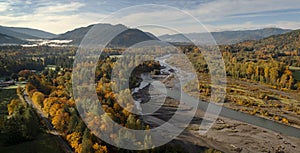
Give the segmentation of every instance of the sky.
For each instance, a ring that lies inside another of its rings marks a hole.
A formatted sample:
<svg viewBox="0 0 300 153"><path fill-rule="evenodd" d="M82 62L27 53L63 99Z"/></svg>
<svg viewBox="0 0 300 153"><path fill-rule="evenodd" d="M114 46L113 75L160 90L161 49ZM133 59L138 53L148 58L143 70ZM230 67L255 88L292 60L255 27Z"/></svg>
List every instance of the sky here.
<svg viewBox="0 0 300 153"><path fill-rule="evenodd" d="M154 33L156 35L162 35L168 33L176 33L179 31L173 30L167 30L158 26L154 26L142 27L143 23L148 24L152 21L156 21L162 23L168 27L175 25L182 28L180 31L187 33L200 32L197 24L191 20L197 20L209 31L241 30L274 27L289 29L300 29L300 0L50 0L0 0L0 25L4 26L23 27L27 27L34 28L58 34L80 27L92 24L106 22L113 24L128 24L129 27L135 25L135 27L141 26L141 29Z"/></svg>

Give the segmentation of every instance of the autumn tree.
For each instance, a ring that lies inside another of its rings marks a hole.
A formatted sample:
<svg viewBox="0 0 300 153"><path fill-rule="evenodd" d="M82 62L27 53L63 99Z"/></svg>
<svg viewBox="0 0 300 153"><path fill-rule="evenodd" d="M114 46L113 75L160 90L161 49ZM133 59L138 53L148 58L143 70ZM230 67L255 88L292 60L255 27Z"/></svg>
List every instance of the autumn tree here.
<svg viewBox="0 0 300 153"><path fill-rule="evenodd" d="M39 92L34 92L34 94L32 96L32 101L34 105L39 107L42 108L43 106L43 102L45 97L43 93Z"/></svg>
<svg viewBox="0 0 300 153"><path fill-rule="evenodd" d="M66 138L70 145L75 151L77 153L81 153L82 149L82 146L80 140L81 142L81 134L78 132L74 132L68 135L67 136Z"/></svg>

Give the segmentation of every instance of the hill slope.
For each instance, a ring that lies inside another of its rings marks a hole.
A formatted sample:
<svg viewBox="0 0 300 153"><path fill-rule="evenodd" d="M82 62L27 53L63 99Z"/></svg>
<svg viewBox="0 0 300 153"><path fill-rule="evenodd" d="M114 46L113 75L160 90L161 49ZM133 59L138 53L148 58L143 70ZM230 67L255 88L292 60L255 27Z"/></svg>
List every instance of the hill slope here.
<svg viewBox="0 0 300 153"><path fill-rule="evenodd" d="M93 25L91 25L87 27L83 27L72 30L67 32L63 34L61 34L57 37L53 39L64 40L72 40L72 44L77 45L79 45L81 41L84 37L87 32L91 29Z"/></svg>
<svg viewBox="0 0 300 153"><path fill-rule="evenodd" d="M123 25L119 25L101 24L97 24L97 31L102 31L101 33L109 32L107 33L109 33L114 31L118 29L128 29L116 36L109 44L111 46L124 47L128 47L136 43L148 40L156 40L157 38L153 35L149 33L146 33L140 30L136 29L129 29ZM78 28L71 31L69 31L53 39L66 40L72 40L72 44L75 45L79 45L84 37L87 33L94 25L89 25L91 26Z"/></svg>
<svg viewBox="0 0 300 153"><path fill-rule="evenodd" d="M0 45L7 44L22 44L26 43L26 41L13 37L3 34L0 33Z"/></svg>
<svg viewBox="0 0 300 153"><path fill-rule="evenodd" d="M290 31L292 30L288 30L276 28L267 28L263 29L254 30L236 31L232 31L216 32L212 32L211 34L214 38L216 40L217 44L233 44L241 42L248 40L257 40L271 36L285 33ZM173 42L191 42L184 35L180 34L176 34L174 35L165 35L159 36L159 39L164 41ZM208 35L207 34L201 33L191 33L187 34L184 34L188 37L190 37L192 41L197 41L201 40L201 37L204 38Z"/></svg>
<svg viewBox="0 0 300 153"><path fill-rule="evenodd" d="M260 40L252 41L246 41L232 46L239 47L246 47L251 50L262 51L266 53L268 52L271 53L281 53L292 52L296 54L298 53L300 56L300 28L299 30L295 30L284 34L271 36Z"/></svg>
<svg viewBox="0 0 300 153"><path fill-rule="evenodd" d="M0 33L4 34L8 36L14 37L20 39L48 39L56 37L57 35L47 32L40 30L28 28L12 27L10 27L0 26Z"/></svg>
<svg viewBox="0 0 300 153"><path fill-rule="evenodd" d="M32 36L39 38L49 39L53 38L58 36L52 33L36 29L27 28L11 27L6 27L10 30L16 32L21 33Z"/></svg>
<svg viewBox="0 0 300 153"><path fill-rule="evenodd" d="M11 30L7 27L0 26L0 33L1 33L8 36L14 37L20 39L37 39L39 38L31 35L30 35L18 32L13 31Z"/></svg>

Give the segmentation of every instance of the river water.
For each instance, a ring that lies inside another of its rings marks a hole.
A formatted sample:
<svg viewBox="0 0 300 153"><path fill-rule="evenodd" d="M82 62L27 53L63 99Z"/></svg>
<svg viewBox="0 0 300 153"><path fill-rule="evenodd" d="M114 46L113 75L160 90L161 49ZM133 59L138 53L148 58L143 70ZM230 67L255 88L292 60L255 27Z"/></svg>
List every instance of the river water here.
<svg viewBox="0 0 300 153"><path fill-rule="evenodd" d="M217 110L221 109L220 114L215 114L217 115L231 119L247 123L253 125L268 129L282 134L295 137L300 138L300 129L290 126L277 122L260 117L248 114L241 112L228 108L222 106L214 103L210 103L204 101L198 100L177 88L163 88L165 89L155 88L162 91L166 90L168 96L177 100L180 100L181 96L190 102L198 102L198 109L205 111L207 110L209 103L211 110ZM166 74L168 73L171 74L176 72L176 76L184 78L186 82L195 78L195 75L187 73L180 69L170 65L165 62L171 55L167 55L156 59L161 65L165 67L165 68L161 70L161 73ZM133 90L132 94L138 92L149 85L155 80L151 78L150 73L145 73L140 76L143 80L138 87ZM140 100L136 100L135 103L136 107L141 113L143 116L143 110L140 103ZM181 86L178 82L175 86ZM175 72L170 72L171 68ZM216 112L208 112L213 114Z"/></svg>

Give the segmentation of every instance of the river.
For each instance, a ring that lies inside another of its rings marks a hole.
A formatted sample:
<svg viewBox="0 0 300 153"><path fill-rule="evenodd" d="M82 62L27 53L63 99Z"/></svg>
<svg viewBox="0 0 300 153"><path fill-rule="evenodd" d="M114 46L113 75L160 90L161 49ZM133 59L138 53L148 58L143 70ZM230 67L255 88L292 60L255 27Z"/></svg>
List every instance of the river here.
<svg viewBox="0 0 300 153"><path fill-rule="evenodd" d="M300 138L300 129L290 126L277 122L260 117L248 114L224 107L215 103L210 103L204 101L198 100L184 92L179 90L178 88L168 88L162 87L161 89L156 87L156 89L161 91L162 93L166 92L167 96L168 96L177 100L180 100L180 94L185 99L191 102L198 102L198 109L205 111L207 110L209 103L211 110L217 110L221 109L220 114L215 114L217 115L231 119L244 122L253 125L268 129L285 135ZM161 70L161 73L169 73L175 75L175 72L178 77L185 78L186 81L191 80L196 77L195 76L184 71L180 69L170 65L165 62L171 55L160 57L155 59L160 62L165 68ZM148 72L141 75L142 81L138 87L133 90L133 93L137 93L142 89L146 87L155 81ZM135 103L138 110L143 114L143 110L140 104L141 100L136 100ZM180 82L174 85L176 86L180 86ZM174 70L174 72L169 71L172 69ZM213 114L215 112L208 112Z"/></svg>

